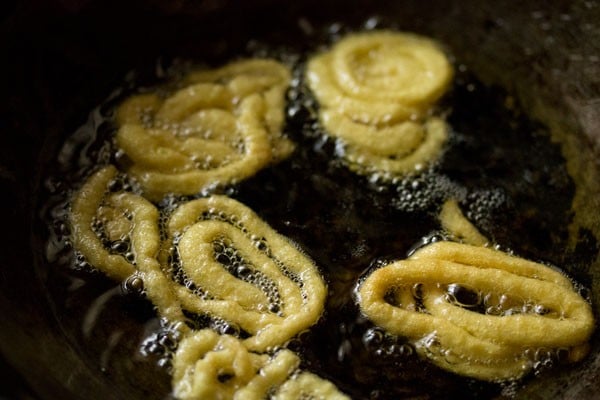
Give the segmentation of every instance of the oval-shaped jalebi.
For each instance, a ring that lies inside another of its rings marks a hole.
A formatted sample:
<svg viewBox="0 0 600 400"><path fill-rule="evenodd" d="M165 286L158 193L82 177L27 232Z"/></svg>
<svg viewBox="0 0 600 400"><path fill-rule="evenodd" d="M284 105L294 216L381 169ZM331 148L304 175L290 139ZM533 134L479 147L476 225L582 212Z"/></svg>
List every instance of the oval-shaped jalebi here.
<svg viewBox="0 0 600 400"><path fill-rule="evenodd" d="M92 266L100 270L113 279L118 280L123 280L136 272L135 261L110 250L110 244L118 241L139 243L140 246L144 246L143 242L147 240L152 248L156 247L156 252L151 256L156 257L159 244L157 224L151 224L158 221L158 213L154 206L141 198L129 193L111 193L108 188L109 184L117 175L117 170L111 165L100 170L90 177L74 198L71 207L71 223L73 231L73 242L75 249L81 253ZM149 220L151 222L148 231L139 229Z"/></svg>
<svg viewBox="0 0 600 400"><path fill-rule="evenodd" d="M123 281L135 274L144 282L144 291L157 308L159 313L173 323L186 321L180 305L171 288L172 283L163 272L158 260L160 247L159 212L152 204L140 196L127 192L110 193L109 184L117 176L117 170L112 166L107 166L92 175L76 195L72 203L71 222L73 229L74 248L81 253L91 265L115 280ZM133 257L129 260L124 254L113 254L111 243L117 241L128 243Z"/></svg>
<svg viewBox="0 0 600 400"><path fill-rule="evenodd" d="M433 41L413 34L384 31L350 35L339 42L328 52L313 57L308 64L307 80L321 107L320 121L329 134L341 140L344 145L343 155L351 168L360 173L377 173L383 178L391 178L418 170L439 156L447 137L447 127L443 120L427 116L432 105L444 92L452 76L452 69L444 54Z"/></svg>
<svg viewBox="0 0 600 400"><path fill-rule="evenodd" d="M201 298L184 286L178 286L175 290L184 307L192 312L213 315L235 324L251 335L243 342L250 350L263 351L272 346L280 345L302 330L307 328L317 321L323 310L326 294L326 287L318 270L311 260L294 246L291 242L274 231L249 209L240 203L224 196L213 196L186 203L177 209L171 217L167 227L168 238L165 244L163 255L178 258L182 273L196 286L195 291L204 293Z"/></svg>
<svg viewBox="0 0 600 400"><path fill-rule="evenodd" d="M129 173L138 180L149 198L158 199L168 193L189 195L195 194L208 187L230 184L251 176L266 165L286 158L293 149L293 143L282 135L284 96L290 77L289 70L277 61L264 59L239 61L214 70L192 72L184 81L189 84L164 99L157 94L139 94L128 99L117 109L117 122L120 126L116 136L116 143L130 161Z"/></svg>
<svg viewBox="0 0 600 400"><path fill-rule="evenodd" d="M326 286L318 270L312 261L286 239L278 234L241 203L223 196L214 196L189 202L178 208L171 216L167 229L167 238L159 261L160 237L158 223L158 212L152 204L138 196L127 192L109 193L107 187L116 174L116 168L109 166L94 174L74 198L72 214L75 247L96 267L115 279L123 280L134 273L139 273L149 297L162 315L172 322L185 322L184 311L221 319L238 326L251 335L243 342L250 350L265 351L272 346L280 346L299 332L313 325L322 313L326 296ZM136 259L129 261L122 255L112 254L102 237L112 238L117 234L121 235L114 240L130 241ZM194 289L179 285L170 278L177 274L169 263L171 257L178 257L181 271L193 285ZM95 221L98 228L94 231Z"/></svg>
<svg viewBox="0 0 600 400"><path fill-rule="evenodd" d="M293 378L295 382L287 384L282 396L293 388L304 393L335 393L344 398L332 384L317 377L298 379L290 374L297 369L299 359L290 351L279 351L272 358L266 353L282 346L295 335L314 324L322 314L326 297L326 286L314 263L290 242L278 234L241 203L223 196L214 196L185 203L173 212L166 227L166 238L162 244L159 223L159 213L152 203L137 195L126 191L111 191L112 183L118 178L116 167L107 166L94 173L76 194L72 203L71 220L74 246L92 266L114 279L122 281L134 275L143 281L144 292L156 307L159 314L176 327L183 336L174 360L174 391L179 398L242 398L246 395L262 398L270 390ZM189 313L198 314L239 326L249 336L242 340L208 330L193 331L187 323ZM176 280L172 257L177 257L180 271L192 285L182 286ZM113 249L115 242L126 243L132 258ZM223 374L228 376L227 383L220 382L218 378ZM298 388L299 383L307 380L306 387Z"/></svg>
<svg viewBox="0 0 600 400"><path fill-rule="evenodd" d="M533 363L527 355L528 349L569 349L571 362L584 356L587 342L593 330L594 321L590 305L574 290L570 281L561 273L546 266L483 247L447 242L437 242L420 249L406 260L394 262L372 272L359 287L360 310L376 324L393 334L405 337L414 343L418 353L442 368L463 375L485 380L502 380L519 378L531 370ZM501 303L510 298L518 308L492 314L479 312L457 305L444 289L450 285L464 287L477 292L479 298L486 299L486 306L502 307ZM413 288L419 284L420 299L416 299ZM395 300L390 304L390 293ZM536 312L543 309L543 315Z"/></svg>

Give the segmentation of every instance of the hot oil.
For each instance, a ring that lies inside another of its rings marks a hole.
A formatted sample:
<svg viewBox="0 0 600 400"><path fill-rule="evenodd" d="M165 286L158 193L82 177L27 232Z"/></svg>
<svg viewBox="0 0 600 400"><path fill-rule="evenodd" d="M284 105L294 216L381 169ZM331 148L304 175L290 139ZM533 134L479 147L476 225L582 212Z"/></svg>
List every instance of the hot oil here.
<svg viewBox="0 0 600 400"><path fill-rule="evenodd" d="M580 231L580 246L568 251L568 226L572 216L570 206L575 189L558 146L551 142L545 126L529 119L516 100L501 88L485 86L457 59L454 84L439 106L451 127L450 142L442 158L428 170L390 183L351 173L336 156L336 141L327 136L317 121L318 105L303 80L304 64L312 52L340 38L350 27L336 23L310 32L310 38L299 44L273 45L252 41L243 52L230 54L231 59L243 56L272 56L293 67L293 80L287 95L285 131L298 145L290 158L233 187L212 189L244 202L276 230L291 239L316 262L330 287L325 313L316 326L292 339L287 346L302 355L303 367L333 381L342 390L357 399L436 398L490 398L517 390L520 384L491 384L458 377L417 358L412 344L383 332L361 316L353 294L358 280L367 271L408 255L415 247L445 238L436 218L442 202L449 197L457 198L467 217L500 248L526 258L564 267L567 273L583 284L589 284L586 269L598 253L598 244L590 232ZM166 398L170 393L169 361L179 338L166 322L160 320L143 294L143 283L132 278L123 283L112 282L90 267L69 245L68 198L98 164L125 162L114 146L114 107L128 95L157 87L177 87L177 80L190 65L179 60L164 69L162 60L154 72L132 74L122 88L91 114L89 121L69 139L58 159L57 177L48 180L49 197L46 216L50 232L48 244L48 291L65 332L91 366L103 374L110 383L135 397ZM446 288L463 305L483 308L486 303L467 289L455 286ZM195 325L235 334L240 331L224 322L190 315ZM159 203L163 222L184 199L169 195ZM556 366L559 355L531 355ZM126 177L117 184L133 192L139 190ZM381 21L371 18L363 26L368 29L381 27ZM177 274L177 258L171 257Z"/></svg>

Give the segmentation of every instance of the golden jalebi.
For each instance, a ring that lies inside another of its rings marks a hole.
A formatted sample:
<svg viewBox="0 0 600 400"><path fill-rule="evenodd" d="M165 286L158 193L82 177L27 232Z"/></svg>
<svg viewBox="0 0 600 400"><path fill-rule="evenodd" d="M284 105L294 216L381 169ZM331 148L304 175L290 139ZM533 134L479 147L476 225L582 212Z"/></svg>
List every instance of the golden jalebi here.
<svg viewBox="0 0 600 400"><path fill-rule="evenodd" d="M173 392L178 399L232 399L237 391L248 384L250 380L256 376L264 361L262 356L250 353L238 339L228 335L221 335L211 330L205 329L188 336L180 342L175 356L173 360Z"/></svg>
<svg viewBox="0 0 600 400"><path fill-rule="evenodd" d="M405 337L414 344L418 353L442 368L463 375L491 381L519 378L531 370L534 364L528 354L531 349L564 349L570 352L569 359L574 362L583 357L594 323L590 305L575 291L570 281L561 273L546 266L484 247L448 242L437 242L424 247L405 260L394 262L371 273L360 286L359 293L361 311L376 324L393 334ZM452 293L457 290L466 290L474 294L475 304L463 305ZM415 297L414 285L419 287L419 298Z"/></svg>
<svg viewBox="0 0 600 400"><path fill-rule="evenodd" d="M443 120L428 115L432 106L444 92L452 76L452 69L444 54L433 41L413 34L382 31L350 35L339 42L328 52L316 56L308 63L307 76L309 85L321 106L320 121L328 133L341 140L344 145L344 156L351 168L361 173L375 173L384 178L391 178L418 170L438 157L447 138L447 126Z"/></svg>
<svg viewBox="0 0 600 400"><path fill-rule="evenodd" d="M194 200L183 205L173 213L167 227L168 236L162 257L168 256L167 249L177 253L182 270L204 295L200 297L181 285L175 289L184 307L190 311L215 315L238 325L252 336L243 341L249 349L263 351L269 347L280 345L300 331L314 324L322 313L326 294L326 287L315 265L308 258L286 239L275 232L248 208L236 201L223 196L213 196L205 199Z"/></svg>
<svg viewBox="0 0 600 400"><path fill-rule="evenodd" d="M115 280L141 279L145 295L156 307L158 314L177 327L182 336L173 360L173 393L181 399L306 398L347 399L333 384L299 368L298 356L284 348L287 341L316 322L324 310L326 286L314 263L243 204L223 196L213 196L182 203L159 223L160 213L152 203L167 194L196 195L204 189L245 179L270 163L287 158L294 146L282 133L285 90L291 77L288 68L272 60L243 60L216 69L190 72L183 79L184 85L166 95L153 93L134 95L121 104L115 116L119 127L115 140L125 157L117 157L127 173L141 184L142 195L109 189L118 172L110 165L93 174L73 198L71 218L74 248L93 266ZM445 370L484 380L518 379L533 368L530 350L564 349L572 362L583 358L594 324L591 308L562 273L548 267L481 246L490 243L461 213L455 200L445 203L440 218L443 228L463 243L432 243L408 257L371 272L358 289L361 312L379 326L410 341L420 354ZM389 179L419 170L440 156L449 131L444 119L433 116L432 107L443 94L453 74L449 62L434 42L415 35L385 31L351 35L309 62L306 78L321 105L320 120L327 132L342 141L343 155L351 169ZM193 316L218 320L240 329L240 337L219 334L209 329L194 330ZM455 293L468 291L475 303L464 305Z"/></svg>
<svg viewBox="0 0 600 400"><path fill-rule="evenodd" d="M130 160L129 173L138 180L148 198L159 199L167 193L190 195L212 186L230 184L251 176L266 165L286 158L293 149L293 143L282 135L283 121L284 96L290 77L288 69L275 60L240 60L218 69L193 72L185 79L187 85L164 99L157 94L141 94L130 97L117 110L117 122L120 126L116 136L117 145Z"/></svg>
<svg viewBox="0 0 600 400"><path fill-rule="evenodd" d="M111 182L117 176L117 170L111 165L100 170L90 177L74 198L71 213L71 223L73 227L74 248L81 253L91 265L115 280L123 281L134 274L143 281L146 294L158 309L159 313L173 322L184 321L184 316L171 287L172 283L164 273L157 258L160 248L160 235L158 222L159 214L157 209L149 202L140 196L127 192L111 193L108 188ZM116 241L129 242L134 259L129 260L122 254L114 254L110 245Z"/></svg>
<svg viewBox="0 0 600 400"><path fill-rule="evenodd" d="M213 399L218 400L232 399L236 400L273 398L283 400L295 400L303 398L313 398L339 400L347 400L348 397L339 392L333 384L313 374L299 369L300 360L297 355L288 350L278 350L272 355L251 353L237 338L226 335L220 335L210 330L200 330L182 340L173 361L173 379L174 393L176 397L185 400Z"/></svg>
<svg viewBox="0 0 600 400"><path fill-rule="evenodd" d="M113 279L123 280L139 271L151 274L161 271L156 258L160 245L158 225L158 211L151 203L139 196L127 192L111 193L108 189L110 182L117 177L117 170L111 165L100 170L90 177L74 198L71 209L71 222L73 229L74 248L83 254L89 263ZM118 254L111 250L111 244L117 242L129 242L135 259L128 259L122 254Z"/></svg>
<svg viewBox="0 0 600 400"><path fill-rule="evenodd" d="M315 323L322 314L326 297L326 286L313 262L285 238L279 235L241 203L223 196L214 196L185 203L172 213L166 227L166 239L161 241L158 211L152 203L133 193L124 191L110 192L111 183L118 178L116 167L107 166L94 173L76 194L72 202L71 219L74 246L90 264L115 280L123 281L131 277L142 279L144 292L160 314L184 336L174 359L174 389L177 396L183 398L262 398L264 393L292 378L291 372L297 368L299 358L289 351L278 351L272 359L267 353L284 346L289 339ZM242 340L208 330L194 331L188 323L189 312L238 326L249 336ZM285 386L284 394L307 379L307 386L300 389L304 393L337 393L335 386L317 377L297 379L293 374L294 382ZM133 258L112 249L117 242L126 243ZM185 275L188 285L183 287L175 278L178 273ZM218 379L219 375L234 376L222 384ZM179 267L173 266L175 256Z"/></svg>

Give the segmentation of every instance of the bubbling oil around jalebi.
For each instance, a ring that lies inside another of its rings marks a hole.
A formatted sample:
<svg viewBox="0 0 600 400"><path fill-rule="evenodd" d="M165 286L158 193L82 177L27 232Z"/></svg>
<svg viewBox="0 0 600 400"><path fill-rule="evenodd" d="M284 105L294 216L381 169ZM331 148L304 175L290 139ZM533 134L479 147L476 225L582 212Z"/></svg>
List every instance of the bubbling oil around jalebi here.
<svg viewBox="0 0 600 400"><path fill-rule="evenodd" d="M392 398L423 395L432 397L455 396L466 398L494 397L503 386L475 382L446 373L418 358L413 345L372 325L362 317L351 295L355 283L368 264L381 265L406 256L415 243L436 242L446 236L436 219L443 200L455 196L467 215L490 240L529 258L564 266L570 274L584 281L586 275L568 261L577 256L577 265L588 265L594 257L594 239L586 234L587 250L564 250L573 188L558 147L550 142L544 126L528 120L522 110L505 107L507 94L498 88L489 88L479 83L462 64L455 63L456 77L438 107L446 117L449 128L446 149L438 160L417 173L382 180L376 173L355 177L337 157L336 141L324 132L317 118L319 106L304 79L304 61L308 55L305 45L272 51L270 45L252 45L249 51L287 61L293 71L287 96L285 131L298 145L290 158L247 179L224 187L203 189L201 194L224 193L246 204L279 232L289 237L314 258L330 287L323 317L312 329L300 333L285 344L300 356L302 368L329 379L354 398ZM66 304L74 318L64 320L65 331L80 332L78 315L86 315L86 338L80 338L89 353L121 386L133 379L145 388L155 387L158 399L170 392L168 369L181 336L175 328L159 320L146 300L143 282L135 277L126 280L119 291L92 271L87 260L67 247L70 237L64 202L68 195L63 188L79 186L93 164L113 161L126 168L130 162L116 153L112 138L117 129L109 112L131 93L131 89L94 113L88 124L71 138L73 152L64 151L62 167L66 173L48 203L55 204L50 218L53 228L48 252L53 267L49 279L50 296L60 305ZM189 314L185 316L197 328L244 336L239 327L226 321ZM193 197L167 195L157 203L160 236L172 211ZM546 364L561 364L565 352L551 353L542 348L528 352L536 373L544 370ZM454 285L444 288L464 304L474 303L471 288ZM127 176L119 175L113 184L135 194L142 194L143 189ZM110 251L135 261L129 242L118 241ZM329 34L339 35L339 26L313 38L314 49L329 40ZM67 293L61 272L66 268L73 283ZM519 306L507 300L498 310L505 312ZM132 376L130 362L143 366ZM522 148L536 148L524 154ZM152 368L155 361L163 367ZM496 305L501 299L490 299Z"/></svg>

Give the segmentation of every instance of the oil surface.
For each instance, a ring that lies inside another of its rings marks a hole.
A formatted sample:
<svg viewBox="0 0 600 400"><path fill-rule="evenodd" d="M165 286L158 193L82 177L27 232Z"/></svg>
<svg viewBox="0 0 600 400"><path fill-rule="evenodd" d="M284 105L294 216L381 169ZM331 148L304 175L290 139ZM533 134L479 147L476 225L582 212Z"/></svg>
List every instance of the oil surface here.
<svg viewBox="0 0 600 400"><path fill-rule="evenodd" d="M455 196L471 222L502 248L529 259L559 266L583 285L589 284L586 269L598 253L598 244L592 234L580 231L580 246L568 252L568 226L572 218L571 203L575 188L558 145L552 143L546 126L529 119L513 97L501 88L484 86L461 60L454 60L456 72L454 84L439 106L451 127L450 142L440 161L427 171L388 184L352 174L336 156L336 143L323 132L317 121L318 106L303 81L304 65L309 55L339 38L350 28L335 23L310 32L310 41L281 45L251 41L241 53L221 55L208 63L248 56L274 57L293 67L294 75L287 97L285 132L298 144L290 159L267 169L236 186L218 189L250 207L277 231L295 241L316 263L330 286L326 312L316 326L291 341L288 346L303 356L303 367L331 380L354 399L443 398L490 398L513 393L521 383L495 385L455 376L417 358L410 346L378 329L361 317L354 296L355 285L365 271L387 261L405 257L416 245L441 238L437 215L444 200ZM68 139L58 157L56 174L49 178L45 218L49 225L47 290L65 332L88 363L96 368L116 387L135 387L135 396L159 399L170 397L169 357L177 341L156 316L150 303L141 296L136 282L113 283L92 268L69 247L68 199L96 165L121 162L111 139L116 129L112 119L115 106L130 94L167 83L167 89L191 65L187 60L159 61L153 71L134 71L106 102L91 113L88 122ZM158 205L165 212L177 204L177 198L167 198ZM381 20L370 18L363 24L366 30L382 26ZM215 321L198 321L198 326L210 325L217 329L227 329Z"/></svg>

